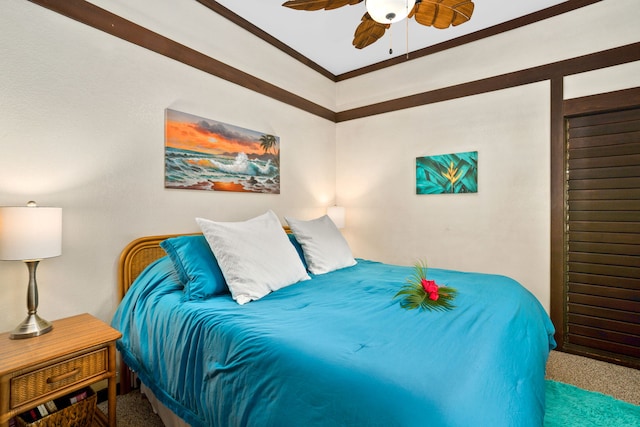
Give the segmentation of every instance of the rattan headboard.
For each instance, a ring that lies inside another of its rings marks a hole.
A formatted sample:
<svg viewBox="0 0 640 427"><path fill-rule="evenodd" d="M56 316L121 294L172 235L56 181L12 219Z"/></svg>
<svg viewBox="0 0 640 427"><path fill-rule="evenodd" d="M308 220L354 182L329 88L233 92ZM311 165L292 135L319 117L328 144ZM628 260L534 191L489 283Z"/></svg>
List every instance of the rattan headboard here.
<svg viewBox="0 0 640 427"><path fill-rule="evenodd" d="M168 238L184 235L193 235L202 233L189 233L185 234L175 234L151 236L142 237L134 240L127 245L121 253L118 265L118 294L120 302L134 281L143 270L152 262L166 255L165 251L159 246L160 242ZM286 232L290 233L289 227L284 227Z"/></svg>
<svg viewBox="0 0 640 427"><path fill-rule="evenodd" d="M152 262L166 255L165 251L159 246L160 242L168 238L179 236L180 234L173 234L169 235L162 235L142 237L134 240L125 247L121 253L118 265L118 292L119 300L122 299L134 281L143 270Z"/></svg>

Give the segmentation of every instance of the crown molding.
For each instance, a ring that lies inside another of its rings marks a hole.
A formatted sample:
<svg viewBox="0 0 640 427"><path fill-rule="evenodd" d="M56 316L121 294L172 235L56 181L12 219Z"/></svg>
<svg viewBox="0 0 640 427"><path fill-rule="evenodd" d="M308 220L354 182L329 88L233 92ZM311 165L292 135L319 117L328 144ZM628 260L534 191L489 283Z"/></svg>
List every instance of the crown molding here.
<svg viewBox="0 0 640 427"><path fill-rule="evenodd" d="M335 121L335 113L329 109L231 66L134 23L84 0L29 0L29 1L94 28L162 55L225 80L331 121Z"/></svg>
<svg viewBox="0 0 640 427"><path fill-rule="evenodd" d="M640 42L553 63L521 70L497 76L438 89L338 112L333 111L201 53L98 7L84 0L28 0L34 3L87 25L222 79L330 121L337 123L434 103L493 91L546 80L554 80L569 75L640 60ZM566 3L586 5L596 1L590 0L567 1Z"/></svg>
<svg viewBox="0 0 640 427"><path fill-rule="evenodd" d="M402 55L345 73L335 75L274 37L259 28L245 19L226 8L214 0L196 0L206 7L280 50L295 59L313 69L334 82L342 81L386 68L476 41L557 16L599 2L603 0L570 0L515 19L425 48L411 52L407 55Z"/></svg>

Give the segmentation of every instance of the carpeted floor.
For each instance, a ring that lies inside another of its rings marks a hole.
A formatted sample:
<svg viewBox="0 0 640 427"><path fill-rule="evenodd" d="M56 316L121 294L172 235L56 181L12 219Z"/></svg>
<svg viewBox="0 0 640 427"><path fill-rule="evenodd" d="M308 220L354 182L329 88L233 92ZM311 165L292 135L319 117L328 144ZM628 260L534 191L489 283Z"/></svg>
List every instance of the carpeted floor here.
<svg viewBox="0 0 640 427"><path fill-rule="evenodd" d="M117 423L119 427L165 427L158 416L154 413L150 404L146 397L137 390L135 390L127 394L118 396L117 401L117 408L116 413ZM107 413L107 402L103 402L97 405L103 412Z"/></svg>
<svg viewBox="0 0 640 427"><path fill-rule="evenodd" d="M546 375L548 379L573 385L586 390L602 393L636 405L640 405L640 370L629 368L571 354L555 351L551 351L547 364Z"/></svg>
<svg viewBox="0 0 640 427"><path fill-rule="evenodd" d="M635 405L640 405L640 371L570 354L552 351L547 366L547 379L572 385L585 390L601 393ZM117 411L118 425L128 427L163 427L159 417L154 414L149 403L143 395L136 391L122 396L118 396ZM590 419L576 420L573 425L584 427L609 426L605 420L600 419L602 411L602 405L607 405L613 400L606 398L593 404L597 407L598 416L594 413ZM569 390L561 385L556 385L549 382L547 389L548 393L567 393L571 391L577 401L581 401L583 397L580 390ZM631 418L626 418L626 423L615 427L640 427L640 413L631 408ZM549 405L548 412L552 410L557 418L571 416L562 411L562 405ZM566 420L556 420L563 423L550 423L545 420L545 426L567 426ZM102 410L106 412L106 401L98 405ZM637 420L632 420L638 412Z"/></svg>

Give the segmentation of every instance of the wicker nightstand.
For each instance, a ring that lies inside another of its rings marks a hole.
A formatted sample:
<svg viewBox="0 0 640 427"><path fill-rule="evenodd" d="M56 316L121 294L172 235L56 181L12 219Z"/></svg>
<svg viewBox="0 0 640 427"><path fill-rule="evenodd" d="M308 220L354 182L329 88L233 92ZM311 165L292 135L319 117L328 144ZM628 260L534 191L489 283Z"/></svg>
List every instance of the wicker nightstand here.
<svg viewBox="0 0 640 427"><path fill-rule="evenodd" d="M11 340L8 333L0 334L0 427L5 427L12 417L45 402L59 397L104 379L108 379L108 420L100 410L95 410L94 425L116 427L116 371L115 342L122 334L89 314L82 314L53 322L53 330L45 335L21 340Z"/></svg>

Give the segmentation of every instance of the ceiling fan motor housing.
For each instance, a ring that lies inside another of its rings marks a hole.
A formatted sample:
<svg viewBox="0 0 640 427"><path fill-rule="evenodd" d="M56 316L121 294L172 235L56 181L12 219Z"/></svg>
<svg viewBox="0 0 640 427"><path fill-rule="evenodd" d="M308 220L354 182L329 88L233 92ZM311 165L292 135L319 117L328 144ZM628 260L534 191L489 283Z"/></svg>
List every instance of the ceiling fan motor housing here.
<svg viewBox="0 0 640 427"><path fill-rule="evenodd" d="M365 3L367 11L373 20L380 23L387 24L398 22L407 17L409 13L415 4L415 0L365 0Z"/></svg>

